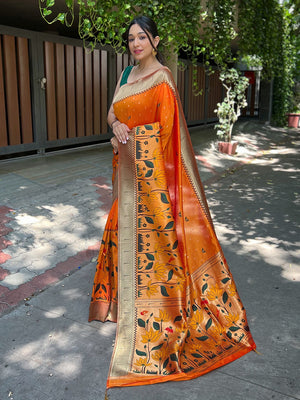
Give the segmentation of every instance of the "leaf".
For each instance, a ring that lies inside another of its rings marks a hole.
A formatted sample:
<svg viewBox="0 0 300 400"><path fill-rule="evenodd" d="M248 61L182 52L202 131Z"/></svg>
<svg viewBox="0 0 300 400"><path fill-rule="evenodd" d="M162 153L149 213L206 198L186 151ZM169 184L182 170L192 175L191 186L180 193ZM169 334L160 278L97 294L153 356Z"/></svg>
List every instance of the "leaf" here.
<svg viewBox="0 0 300 400"><path fill-rule="evenodd" d="M165 193L161 193L161 201L166 204L169 204L169 202Z"/></svg>
<svg viewBox="0 0 300 400"><path fill-rule="evenodd" d="M202 336L200 337L196 337L196 339L198 339L200 341L204 341L208 339L208 336Z"/></svg>
<svg viewBox="0 0 300 400"><path fill-rule="evenodd" d="M227 283L230 279L228 276L227 278L225 278L221 281L223 284Z"/></svg>
<svg viewBox="0 0 300 400"><path fill-rule="evenodd" d="M141 328L145 328L146 325L144 320L140 318L138 320L138 326L143 327Z"/></svg>
<svg viewBox="0 0 300 400"><path fill-rule="evenodd" d="M169 294L168 294L166 289L165 286L161 286L160 288L161 290L161 294L166 297L169 297Z"/></svg>
<svg viewBox="0 0 300 400"><path fill-rule="evenodd" d="M182 316L180 315L178 316L176 316L174 320L174 323L182 320Z"/></svg>
<svg viewBox="0 0 300 400"><path fill-rule="evenodd" d="M165 343L161 343L161 344L156 346L151 349L151 351L159 350L163 345Z"/></svg>
<svg viewBox="0 0 300 400"><path fill-rule="evenodd" d="M194 303L192 306L193 311L196 312L197 311L197 307Z"/></svg>
<svg viewBox="0 0 300 400"><path fill-rule="evenodd" d="M167 281L171 280L173 276L173 269L171 269L168 274L168 278Z"/></svg>
<svg viewBox="0 0 300 400"><path fill-rule="evenodd" d="M170 356L170 359L173 361L177 362L178 360L177 355L174 353L173 352Z"/></svg>
<svg viewBox="0 0 300 400"><path fill-rule="evenodd" d="M196 358L202 358L202 356L200 354L196 353L191 353L192 356Z"/></svg>
<svg viewBox="0 0 300 400"><path fill-rule="evenodd" d="M136 349L136 353L139 357L140 356L146 357L147 356L146 352L140 351Z"/></svg>
<svg viewBox="0 0 300 400"><path fill-rule="evenodd" d="M228 295L226 291L223 293L223 299L224 305L226 303L228 299Z"/></svg>
<svg viewBox="0 0 300 400"><path fill-rule="evenodd" d="M157 322L153 322L153 327L155 330L159 330L160 328L160 324Z"/></svg>
<svg viewBox="0 0 300 400"><path fill-rule="evenodd" d="M175 250L178 246L178 240L176 240L173 245L172 249Z"/></svg>
<svg viewBox="0 0 300 400"><path fill-rule="evenodd" d="M164 361L163 365L163 369L165 369L167 366L169 361L169 357Z"/></svg>
<svg viewBox="0 0 300 400"><path fill-rule="evenodd" d="M153 261L154 260L154 256L152 254L148 253L144 254L146 255L147 259Z"/></svg>
<svg viewBox="0 0 300 400"><path fill-rule="evenodd" d="M65 13L59 13L56 18L56 19L62 23L64 22L65 18Z"/></svg>
<svg viewBox="0 0 300 400"><path fill-rule="evenodd" d="M43 9L43 16L47 16L53 13L52 12L51 10Z"/></svg>
<svg viewBox="0 0 300 400"><path fill-rule="evenodd" d="M165 229L169 229L173 228L174 222L175 221L170 221L165 227Z"/></svg>
<svg viewBox="0 0 300 400"><path fill-rule="evenodd" d="M148 124L143 126L146 128L144 129L148 130L152 130L153 129L152 125Z"/></svg>
<svg viewBox="0 0 300 400"><path fill-rule="evenodd" d="M210 318L206 324L205 329L207 330L211 327L212 323L212 318Z"/></svg>
<svg viewBox="0 0 300 400"><path fill-rule="evenodd" d="M231 326L230 328L229 326L230 331L234 332L240 329L240 328L235 326Z"/></svg>
<svg viewBox="0 0 300 400"><path fill-rule="evenodd" d="M150 170L146 173L145 177L151 177L153 172L152 168L151 170Z"/></svg>
<svg viewBox="0 0 300 400"><path fill-rule="evenodd" d="M144 160L144 162L146 165L146 166L150 168L154 168L154 164L150 161L148 160Z"/></svg>
<svg viewBox="0 0 300 400"><path fill-rule="evenodd" d="M204 293L208 286L207 282L206 285L205 283L202 287L202 295Z"/></svg>
<svg viewBox="0 0 300 400"><path fill-rule="evenodd" d="M149 262L145 268L145 270L150 270L152 268L153 264L153 262L150 262L150 264Z"/></svg>
<svg viewBox="0 0 300 400"><path fill-rule="evenodd" d="M105 285L103 284L101 284L101 287L105 293L107 293L107 289Z"/></svg>
<svg viewBox="0 0 300 400"><path fill-rule="evenodd" d="M146 221L151 224L155 223L154 222L153 219L147 216L146 218L145 216Z"/></svg>

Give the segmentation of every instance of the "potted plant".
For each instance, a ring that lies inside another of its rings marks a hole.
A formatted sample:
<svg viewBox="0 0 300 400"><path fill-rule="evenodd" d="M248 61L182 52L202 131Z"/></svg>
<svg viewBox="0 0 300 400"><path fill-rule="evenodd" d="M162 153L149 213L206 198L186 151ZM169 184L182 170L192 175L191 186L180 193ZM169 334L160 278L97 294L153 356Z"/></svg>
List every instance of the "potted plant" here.
<svg viewBox="0 0 300 400"><path fill-rule="evenodd" d="M300 83L298 82L297 81L293 90L293 95L291 101L291 112L287 114L288 120L288 127L292 127L297 128L299 127L300 111Z"/></svg>
<svg viewBox="0 0 300 400"><path fill-rule="evenodd" d="M217 130L217 135L225 140L218 143L219 151L229 154L235 154L237 145L237 142L231 142L233 125L238 119L241 113L241 109L247 106L246 95L246 89L249 84L248 78L241 76L239 72L234 68L221 71L220 78L222 84L226 91L224 99L222 103L218 103L216 111L219 120L215 127Z"/></svg>
<svg viewBox="0 0 300 400"><path fill-rule="evenodd" d="M300 109L295 109L294 112L289 113L287 114L288 120L288 127L298 128L299 126L300 113Z"/></svg>

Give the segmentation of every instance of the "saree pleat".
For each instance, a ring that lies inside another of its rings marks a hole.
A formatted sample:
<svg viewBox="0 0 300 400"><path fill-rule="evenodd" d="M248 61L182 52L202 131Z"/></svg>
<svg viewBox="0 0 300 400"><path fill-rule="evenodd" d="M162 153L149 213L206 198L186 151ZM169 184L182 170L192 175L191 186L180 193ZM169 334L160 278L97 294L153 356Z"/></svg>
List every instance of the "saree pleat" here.
<svg viewBox="0 0 300 400"><path fill-rule="evenodd" d="M141 81L121 87L114 101L114 110L117 118L132 129L128 143L119 147L118 183L117 197L111 210L100 250L90 312L90 319L111 319L111 304L118 305L117 318L117 336L106 387L143 385L173 380L182 380L195 378L238 358L256 348L250 332L244 308L214 230L174 82L167 68L162 68Z"/></svg>
<svg viewBox="0 0 300 400"><path fill-rule="evenodd" d="M108 216L101 244L97 264L92 295L92 301L90 306L89 321L98 320L103 322L109 320L115 322L117 321L118 281L118 200L115 200Z"/></svg>

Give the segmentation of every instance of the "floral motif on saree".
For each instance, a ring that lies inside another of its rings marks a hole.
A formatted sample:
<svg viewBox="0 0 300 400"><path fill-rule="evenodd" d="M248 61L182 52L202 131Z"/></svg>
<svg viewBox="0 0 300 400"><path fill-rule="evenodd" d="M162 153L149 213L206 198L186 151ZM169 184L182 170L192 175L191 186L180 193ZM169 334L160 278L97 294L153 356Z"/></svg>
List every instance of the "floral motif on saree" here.
<svg viewBox="0 0 300 400"><path fill-rule="evenodd" d="M172 380L182 380L194 378L234 360L256 348L250 332L244 308L216 236L208 209L174 83L167 69L163 68L140 82L124 85L117 95L114 105L116 117L132 129L128 143L120 146L118 172L118 195L108 219L108 225L101 246L97 271L102 271L95 280L91 309L92 319L114 319L108 316L118 302L118 315L117 336L108 379L108 387L150 384ZM111 252L111 234L110 225L116 212L118 206L117 256L106 257L107 252ZM118 299L114 299L116 282L109 276L112 271L114 276L118 275ZM106 310L97 316L97 309ZM99 289L103 293L96 299Z"/></svg>

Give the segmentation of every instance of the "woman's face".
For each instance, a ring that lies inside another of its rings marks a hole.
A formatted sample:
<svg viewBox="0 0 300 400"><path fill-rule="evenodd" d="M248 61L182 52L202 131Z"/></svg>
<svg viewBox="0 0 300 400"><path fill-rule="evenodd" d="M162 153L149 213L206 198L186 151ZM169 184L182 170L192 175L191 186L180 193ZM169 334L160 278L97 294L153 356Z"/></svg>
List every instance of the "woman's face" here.
<svg viewBox="0 0 300 400"><path fill-rule="evenodd" d="M140 61L148 59L149 57L153 57L152 51L153 47L151 43L148 38L147 34L145 32L138 24L133 24L130 29L128 36L128 43L130 52L135 59L135 60ZM154 38L152 36L150 33L148 33L155 47L158 45L159 39L158 37Z"/></svg>

